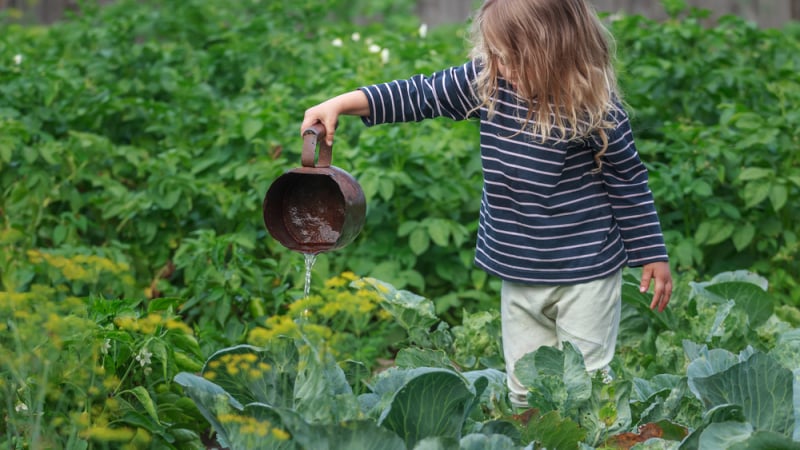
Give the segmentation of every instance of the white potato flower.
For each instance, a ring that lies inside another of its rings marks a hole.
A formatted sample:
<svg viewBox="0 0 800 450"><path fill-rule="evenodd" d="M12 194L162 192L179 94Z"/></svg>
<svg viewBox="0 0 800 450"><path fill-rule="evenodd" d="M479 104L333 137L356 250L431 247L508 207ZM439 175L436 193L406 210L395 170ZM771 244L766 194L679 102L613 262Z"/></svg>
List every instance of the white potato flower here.
<svg viewBox="0 0 800 450"><path fill-rule="evenodd" d="M143 367L147 366L151 363L151 359L152 353L147 350L146 348L142 348L135 358L140 364Z"/></svg>

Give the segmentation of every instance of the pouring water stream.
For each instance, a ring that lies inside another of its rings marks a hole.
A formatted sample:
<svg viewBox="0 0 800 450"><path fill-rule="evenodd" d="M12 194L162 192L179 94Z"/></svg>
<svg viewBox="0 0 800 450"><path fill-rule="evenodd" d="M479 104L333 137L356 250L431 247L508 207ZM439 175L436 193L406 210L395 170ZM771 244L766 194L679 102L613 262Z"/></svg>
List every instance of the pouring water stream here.
<svg viewBox="0 0 800 450"><path fill-rule="evenodd" d="M312 269L317 257L317 254L304 253L305 261L305 275L304 298L309 297L311 288L311 283Z"/></svg>

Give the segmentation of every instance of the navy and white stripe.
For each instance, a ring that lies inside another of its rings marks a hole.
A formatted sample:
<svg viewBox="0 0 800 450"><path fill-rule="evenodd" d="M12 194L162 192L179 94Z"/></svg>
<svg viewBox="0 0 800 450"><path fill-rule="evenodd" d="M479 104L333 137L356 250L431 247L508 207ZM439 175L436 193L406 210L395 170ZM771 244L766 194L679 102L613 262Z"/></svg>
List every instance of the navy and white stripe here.
<svg viewBox="0 0 800 450"><path fill-rule="evenodd" d="M568 284L585 282L609 276L626 264L636 266L668 259L645 168L637 154L628 117L620 104L608 117L617 126L608 132L608 146L600 173L595 172L594 154L601 148L599 139L590 138L566 142L553 137L543 142L541 137L519 129L528 109L502 79L497 97L496 112L490 121L485 106L473 112L478 101L472 85L480 69L472 62L427 76L418 75L407 80L399 80L361 88L368 98L371 114L363 120L369 126L385 123L415 121L442 116L457 120L480 117L480 141L484 180L475 261L479 267L505 280L535 284Z"/></svg>

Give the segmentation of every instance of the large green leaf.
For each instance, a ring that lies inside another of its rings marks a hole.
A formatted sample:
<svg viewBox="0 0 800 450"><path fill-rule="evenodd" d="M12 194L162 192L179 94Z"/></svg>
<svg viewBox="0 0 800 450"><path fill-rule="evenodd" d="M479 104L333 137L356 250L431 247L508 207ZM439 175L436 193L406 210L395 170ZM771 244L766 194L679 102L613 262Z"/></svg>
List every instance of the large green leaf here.
<svg viewBox="0 0 800 450"><path fill-rule="evenodd" d="M500 434L485 435L483 434L470 434L463 437L460 442L460 450L514 450L519 448L510 437Z"/></svg>
<svg viewBox="0 0 800 450"><path fill-rule="evenodd" d="M791 371L782 366L767 354L757 352L745 360L729 366L721 365L722 369L710 374L697 376L703 370L693 370L692 366L698 363L697 368L708 370L709 366L701 364L701 360L694 361L689 368L689 377L692 390L708 409L718 405L733 404L741 406L744 415L756 430L771 431L790 436L795 432L796 425L793 387L794 377Z"/></svg>
<svg viewBox="0 0 800 450"><path fill-rule="evenodd" d="M729 449L734 444L743 441L753 433L753 428L751 424L738 422L720 422L710 424L701 434L699 440L699 448L704 449Z"/></svg>
<svg viewBox="0 0 800 450"><path fill-rule="evenodd" d="M257 403L252 403L245 406L241 412L229 413L217 417L225 429L230 449L235 450L292 450L300 448L294 438L297 428L289 431L284 423L282 415L268 405Z"/></svg>
<svg viewBox="0 0 800 450"><path fill-rule="evenodd" d="M217 351L209 357L202 370L205 377L211 379L224 390L243 404L258 402L278 406L293 407L295 384L299 355L294 343L288 339L276 339L269 349L245 345L236 346Z"/></svg>
<svg viewBox="0 0 800 450"><path fill-rule="evenodd" d="M742 407L738 405L727 404L715 407L707 411L701 424L684 439L681 443L680 450L701 450L700 443L700 438L702 434L711 424L733 422L746 423L746 419L743 413Z"/></svg>
<svg viewBox="0 0 800 450"><path fill-rule="evenodd" d="M459 440L449 437L440 437L428 437L421 440L413 447L413 450L460 450Z"/></svg>
<svg viewBox="0 0 800 450"><path fill-rule="evenodd" d="M699 440L699 449L756 450L795 450L800 447L800 443L793 441L784 435L779 433L768 431L755 431L750 423L730 422L711 423L702 433Z"/></svg>
<svg viewBox="0 0 800 450"><path fill-rule="evenodd" d="M480 394L480 403L486 405L494 405L503 403L506 399L507 394L506 379L506 375L504 372L494 369L475 370L461 373L470 383L474 384L478 383L482 378L488 381L486 388Z"/></svg>
<svg viewBox="0 0 800 450"><path fill-rule="evenodd" d="M579 444L586 439L587 432L581 426L571 419L562 417L558 411L551 411L541 416L534 416L523 432L523 439L525 442L532 441L538 442L542 448L553 449L575 449L579 448Z"/></svg>
<svg viewBox="0 0 800 450"><path fill-rule="evenodd" d="M745 440L731 446L729 450L797 450L800 446L800 441L796 440L792 440L781 434L773 432L763 431L755 431L752 435Z"/></svg>
<svg viewBox="0 0 800 450"><path fill-rule="evenodd" d="M393 396L389 405L382 413L378 420L379 424L395 432L402 437L408 447L412 449L417 442L427 437L448 437L460 439L463 425L479 393L460 375L454 371L443 369L417 369L414 373ZM483 388L487 387L484 379Z"/></svg>
<svg viewBox="0 0 800 450"><path fill-rule="evenodd" d="M774 313L774 299L767 293L768 281L762 277L749 271L738 271L734 272L725 272L717 275L707 282L691 283L692 289L691 297L702 296L720 303L735 301L735 307L742 310L747 314L751 327L756 327L764 323Z"/></svg>
<svg viewBox="0 0 800 450"><path fill-rule="evenodd" d="M318 350L309 345L304 347L300 365L301 367L296 380L294 395L294 409L307 420L313 422L332 423L356 419L360 412L356 397L353 393L344 371L338 364L330 352L323 350Z"/></svg>
<svg viewBox="0 0 800 450"><path fill-rule="evenodd" d="M212 426L217 433L216 438L222 446L229 446L229 440L227 429L219 419L219 415L226 414L235 409L241 411L244 406L219 386L203 378L193 374L182 372L175 376L174 381L178 384L183 387L185 392L194 402L200 412Z"/></svg>
<svg viewBox="0 0 800 450"><path fill-rule="evenodd" d="M672 419L678 416L682 411L694 409L699 410L699 406L692 404L697 402L691 395L687 382L687 378L669 374L659 374L648 381L638 378L634 379L633 386L634 397L631 402L631 408L635 411L638 418L637 424L651 423L664 419ZM699 416L699 412L694 413Z"/></svg>
<svg viewBox="0 0 800 450"><path fill-rule="evenodd" d="M372 420L358 420L329 424L319 424L310 426L304 433L294 433L294 439L300 444L301 448L318 450L358 449L369 450L406 450L406 444L395 432L379 426Z"/></svg>
<svg viewBox="0 0 800 450"><path fill-rule="evenodd" d="M688 383L694 394L700 398L700 394L695 386L694 380L705 377L724 371L733 366L741 362L746 361L755 351L750 347L742 351L738 356L724 349L715 349L709 350L706 346L698 347L692 346L689 341L684 341L684 349L692 348L692 352L690 357L691 361L687 369ZM691 354L687 351L687 355Z"/></svg>
<svg viewBox="0 0 800 450"><path fill-rule="evenodd" d="M363 282L370 286L385 300L379 304L388 311L403 328L410 332L413 330L426 330L439 320L435 313L435 309L433 303L428 299L405 290L398 290L389 284L373 278L363 278L355 283Z"/></svg>
<svg viewBox="0 0 800 450"><path fill-rule="evenodd" d="M565 342L563 351L552 347L543 347L520 358L515 367L515 373L520 383L529 390L528 399L530 406L538 408L544 412L559 410L565 415L582 407L590 400L592 393L592 384L591 377L586 371L581 354L571 343Z"/></svg>
<svg viewBox="0 0 800 450"><path fill-rule="evenodd" d="M745 282L726 282L707 286L706 290L722 298L734 300L737 308L742 308L747 314L752 328L761 325L773 314L774 308L774 300L770 295L759 287L753 284Z"/></svg>

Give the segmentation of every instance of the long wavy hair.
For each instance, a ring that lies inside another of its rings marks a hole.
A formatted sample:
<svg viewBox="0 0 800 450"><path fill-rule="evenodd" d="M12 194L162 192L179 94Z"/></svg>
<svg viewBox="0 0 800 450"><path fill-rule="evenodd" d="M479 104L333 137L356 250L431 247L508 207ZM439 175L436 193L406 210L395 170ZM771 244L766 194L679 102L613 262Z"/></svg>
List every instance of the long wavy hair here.
<svg viewBox="0 0 800 450"><path fill-rule="evenodd" d="M600 21L594 8L584 0L487 0L476 13L472 25L472 58L482 62L483 68L476 82L476 89L481 103L479 107L487 107L490 117L494 115L500 75L509 82L520 99L527 103L528 111L520 132L526 129L545 140L553 136L553 131L558 129L559 139L572 140L587 137L597 132L603 146L595 156L599 168L600 159L608 144L606 129L613 125L608 122L609 113L614 107L614 98L619 96L615 72L613 68L614 44L612 36Z"/></svg>

